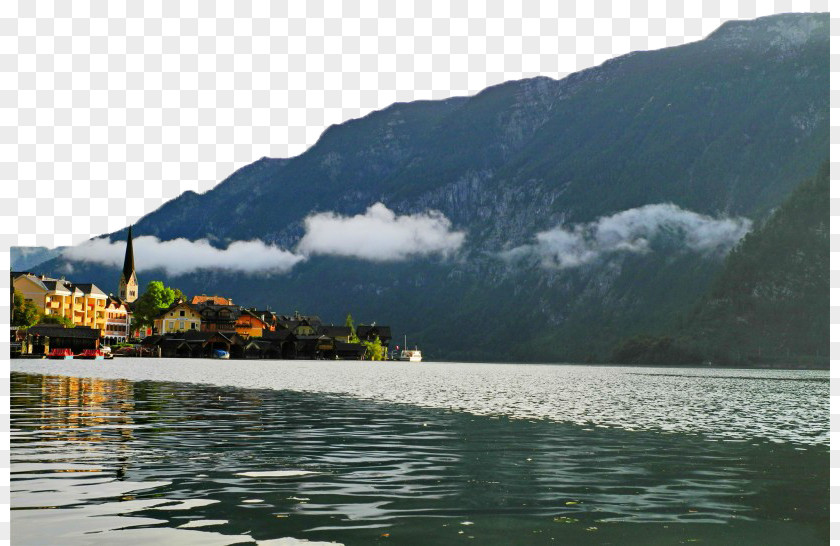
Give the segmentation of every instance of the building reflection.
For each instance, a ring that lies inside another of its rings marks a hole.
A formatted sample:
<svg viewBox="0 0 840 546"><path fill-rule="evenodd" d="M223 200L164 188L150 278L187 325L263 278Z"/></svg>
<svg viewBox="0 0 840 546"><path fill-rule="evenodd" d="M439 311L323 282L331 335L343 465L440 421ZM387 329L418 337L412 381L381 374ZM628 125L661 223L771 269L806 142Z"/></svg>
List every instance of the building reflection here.
<svg viewBox="0 0 840 546"><path fill-rule="evenodd" d="M29 384L29 392L40 392L40 399L33 397L12 397L12 423L16 421L16 414L25 421L25 428L31 434L14 436L15 443L54 443L59 450L62 444L73 443L76 450L81 449L83 461L89 457L102 464L107 458L109 470L113 468L118 480L124 479L129 465L129 444L135 440L134 431L136 424L132 414L136 407L132 382L125 380L110 380L57 376L30 376L21 379ZM60 472L95 472L97 468L69 467Z"/></svg>

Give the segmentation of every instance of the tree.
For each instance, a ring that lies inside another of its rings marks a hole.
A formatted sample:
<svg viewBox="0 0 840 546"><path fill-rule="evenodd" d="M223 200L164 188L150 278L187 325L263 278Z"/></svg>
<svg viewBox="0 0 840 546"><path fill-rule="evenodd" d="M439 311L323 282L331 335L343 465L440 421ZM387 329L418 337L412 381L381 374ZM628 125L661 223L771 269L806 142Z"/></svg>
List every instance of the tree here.
<svg viewBox="0 0 840 546"><path fill-rule="evenodd" d="M382 346L380 338L376 336L373 342L369 341L363 341L362 343L366 348L365 358L371 360L380 361L385 360L386 352L385 347Z"/></svg>
<svg viewBox="0 0 840 546"><path fill-rule="evenodd" d="M46 315L41 318L40 323L43 324L57 324L62 325L66 327L74 327L75 325L71 319L67 317L59 315Z"/></svg>
<svg viewBox="0 0 840 546"><path fill-rule="evenodd" d="M159 281L151 281L147 287L146 291L136 300L134 312L132 319L132 325L136 328L140 329L148 327L152 325L155 318L160 314L161 310L170 306L175 300L177 295L183 297L183 293L179 290L164 286L163 282Z"/></svg>
<svg viewBox="0 0 840 546"><path fill-rule="evenodd" d="M30 300L26 300L21 293L15 291L13 298L13 315L12 326L17 326L23 328L28 328L38 323L42 315L37 306Z"/></svg>
<svg viewBox="0 0 840 546"><path fill-rule="evenodd" d="M358 337L356 332L352 315L348 312L345 323L346 326L350 327L351 331L349 338L349 343L359 343L360 341Z"/></svg>

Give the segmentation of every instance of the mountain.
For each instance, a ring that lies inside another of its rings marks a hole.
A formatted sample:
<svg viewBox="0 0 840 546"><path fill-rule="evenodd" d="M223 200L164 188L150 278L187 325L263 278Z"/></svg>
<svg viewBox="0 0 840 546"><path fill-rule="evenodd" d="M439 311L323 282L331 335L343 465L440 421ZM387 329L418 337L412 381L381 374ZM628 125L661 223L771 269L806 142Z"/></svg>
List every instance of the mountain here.
<svg viewBox="0 0 840 546"><path fill-rule="evenodd" d="M622 363L713 362L720 364L801 365L828 366L829 358L829 217L829 164L826 160L815 177L802 183L762 226L746 236L727 257L724 267L713 283L709 292L670 336L640 336L626 341L615 351L614 360Z"/></svg>
<svg viewBox="0 0 840 546"><path fill-rule="evenodd" d="M10 250L11 271L24 271L38 266L44 262L59 256L66 247L46 248L48 247L11 247Z"/></svg>
<svg viewBox="0 0 840 546"><path fill-rule="evenodd" d="M204 195L188 191L142 218L134 227L135 236L204 239L221 248L235 241L257 239L292 250L304 234L303 218L320 211L354 216L379 201L400 215L438 209L467 237L456 258L427 258L395 263L317 256L281 275L240 275L211 269L169 279L164 272L140 272L141 280L162 279L188 293L224 293L240 303L317 313L338 323L350 311L357 320L390 323L396 333L405 332L432 358L483 360L604 360L616 342L632 334L661 329L699 301L722 266L722 253L696 253L664 240L653 241L652 252L618 252L575 267L547 267L535 260L514 266L498 253L534 244L536 234L561 227L574 229L644 205L671 203L687 211L717 218L746 217L759 222L786 199L800 179L814 171L829 153L829 14L787 14L726 23L702 41L660 50L631 53L559 80L541 77L499 84L470 97L401 103L327 129L313 147L293 159L261 159L241 169ZM85 278L109 289L116 286L118 270L87 264L56 259L43 265L45 269ZM109 237L122 240L124 231Z"/></svg>

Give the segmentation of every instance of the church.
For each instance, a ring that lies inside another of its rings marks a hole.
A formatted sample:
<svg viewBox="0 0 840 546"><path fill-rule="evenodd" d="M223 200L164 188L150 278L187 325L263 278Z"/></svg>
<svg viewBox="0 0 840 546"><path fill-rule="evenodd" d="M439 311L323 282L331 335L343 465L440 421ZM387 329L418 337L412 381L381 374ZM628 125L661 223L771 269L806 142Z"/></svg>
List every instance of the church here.
<svg viewBox="0 0 840 546"><path fill-rule="evenodd" d="M121 300L127 303L132 303L138 298L139 292L138 280L135 269L133 251L132 226L128 226L127 241L123 267L119 282L119 286L118 295Z"/></svg>
<svg viewBox="0 0 840 546"><path fill-rule="evenodd" d="M133 249L132 226L129 226L123 267L119 281L117 297L109 294L105 308L106 322L103 337L106 344L126 342L131 338L131 305L139 296L139 285L135 269Z"/></svg>

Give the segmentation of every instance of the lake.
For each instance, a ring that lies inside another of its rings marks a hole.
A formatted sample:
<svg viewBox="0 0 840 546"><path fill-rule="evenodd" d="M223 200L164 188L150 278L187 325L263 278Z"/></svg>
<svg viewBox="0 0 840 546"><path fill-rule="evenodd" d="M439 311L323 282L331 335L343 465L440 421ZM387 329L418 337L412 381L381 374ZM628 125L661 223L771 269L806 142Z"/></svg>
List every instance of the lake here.
<svg viewBox="0 0 840 546"><path fill-rule="evenodd" d="M14 544L194 544L291 544L332 541L347 544L682 544L825 544L829 538L829 375L827 371L742 370L555 365L365 362L116 359L112 361L11 360L12 538Z"/></svg>

